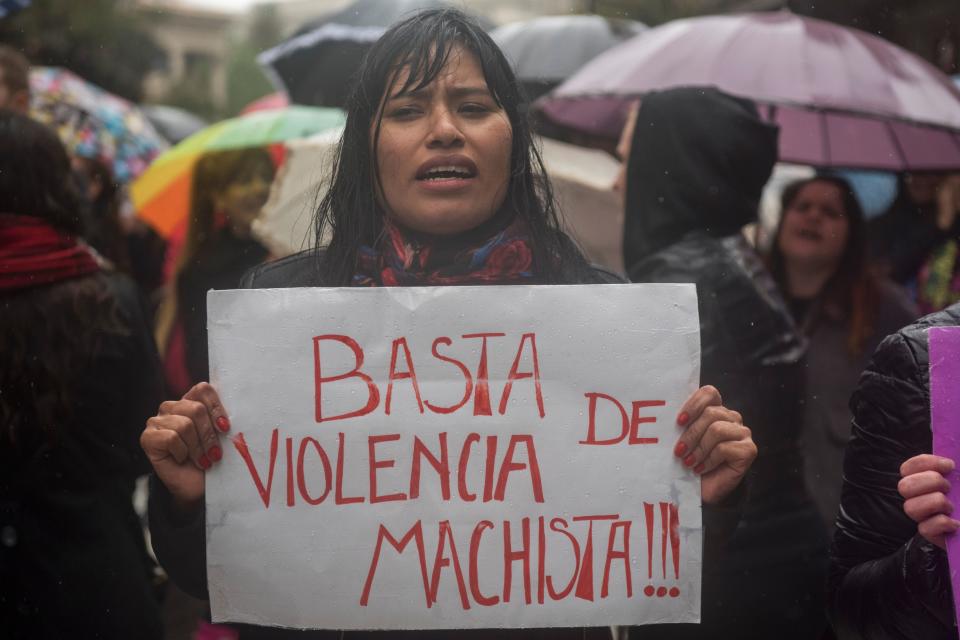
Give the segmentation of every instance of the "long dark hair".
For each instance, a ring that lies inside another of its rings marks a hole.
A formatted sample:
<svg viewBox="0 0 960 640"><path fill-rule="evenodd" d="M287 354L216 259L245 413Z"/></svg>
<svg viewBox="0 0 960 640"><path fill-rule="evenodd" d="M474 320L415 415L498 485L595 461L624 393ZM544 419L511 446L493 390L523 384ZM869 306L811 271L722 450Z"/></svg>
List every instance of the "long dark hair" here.
<svg viewBox="0 0 960 640"><path fill-rule="evenodd" d="M69 422L75 403L75 385L89 361L98 351L102 337L111 332L122 333L126 330L116 311L116 302L102 276L93 275L3 295L3 364L0 368L0 442L11 442L25 447L38 442L41 436L54 441L59 425ZM65 149L51 130L23 115L0 110L0 206L6 212L41 218L62 232L71 235L81 235L80 196L71 177L69 161Z"/></svg>
<svg viewBox="0 0 960 640"><path fill-rule="evenodd" d="M788 288L785 260L779 245L785 214L806 186L820 182L835 186L841 193L844 214L848 223L847 240L842 254L832 275L825 284L818 296L822 311L846 320L848 329L847 346L850 353L856 355L861 354L867 339L871 335L878 301L876 282L867 262L866 224L862 208L849 183L839 176L822 175L790 183L783 191L781 197L781 218L768 257L768 267L782 291L787 292Z"/></svg>
<svg viewBox="0 0 960 640"><path fill-rule="evenodd" d="M443 70L453 49L459 46L477 58L494 101L505 111L512 128L511 173L504 205L512 215L521 216L527 224L536 274L542 282L563 282L573 273L582 273L586 261L569 239L561 232L553 195L539 152L533 142L530 124L520 108L523 101L522 91L509 63L492 39L463 13L452 8L421 11L390 28L369 50L355 80L355 85L346 105L347 117L344 132L336 151L331 186L319 205L315 220L316 246L321 246L326 237L331 237L327 250L319 254L319 270L324 283L331 286L349 286L356 267L358 250L361 245L374 246L382 231L384 212L379 204L376 153L382 115L381 105L384 94L403 69L410 72L401 91L413 91L428 86Z"/></svg>

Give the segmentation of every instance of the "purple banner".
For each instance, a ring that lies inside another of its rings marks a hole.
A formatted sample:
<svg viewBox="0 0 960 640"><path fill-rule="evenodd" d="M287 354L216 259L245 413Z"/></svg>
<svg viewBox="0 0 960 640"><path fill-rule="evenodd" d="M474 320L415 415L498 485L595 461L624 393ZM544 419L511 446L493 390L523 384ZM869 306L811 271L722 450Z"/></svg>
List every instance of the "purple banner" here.
<svg viewBox="0 0 960 640"><path fill-rule="evenodd" d="M935 327L928 330L930 373L931 426L933 434L933 454L953 459L957 466L947 477L952 487L960 487L960 327ZM946 542L956 611L960 611L960 535L954 534L947 537ZM957 503L957 492L953 492L953 503Z"/></svg>

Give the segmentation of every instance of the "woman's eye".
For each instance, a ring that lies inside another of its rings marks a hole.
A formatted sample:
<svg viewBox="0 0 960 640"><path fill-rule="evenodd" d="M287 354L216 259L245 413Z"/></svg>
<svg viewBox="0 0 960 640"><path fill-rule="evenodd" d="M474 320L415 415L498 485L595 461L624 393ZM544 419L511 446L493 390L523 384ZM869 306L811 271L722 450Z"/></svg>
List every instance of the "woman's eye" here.
<svg viewBox="0 0 960 640"><path fill-rule="evenodd" d="M401 119L414 117L420 113L420 110L414 106L401 106L403 107L398 107L390 111L389 116L395 118L399 118Z"/></svg>
<svg viewBox="0 0 960 640"><path fill-rule="evenodd" d="M462 113L473 114L481 114L489 112L490 110L488 107L482 104L472 103L468 103L461 105L460 110Z"/></svg>

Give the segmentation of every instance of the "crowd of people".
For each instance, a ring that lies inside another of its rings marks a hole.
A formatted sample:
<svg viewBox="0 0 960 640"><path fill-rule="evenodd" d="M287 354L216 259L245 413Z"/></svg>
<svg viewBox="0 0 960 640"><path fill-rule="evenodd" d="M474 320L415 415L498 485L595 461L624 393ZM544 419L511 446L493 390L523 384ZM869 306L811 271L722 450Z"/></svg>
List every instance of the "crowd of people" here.
<svg viewBox="0 0 960 640"><path fill-rule="evenodd" d="M119 192L108 168L95 158L71 157L54 132L29 118L28 64L19 53L0 47L0 294L3 306L4 365L0 370L0 628L12 638L160 638L164 575L197 599L207 597L203 475L220 461L231 426L228 409L208 381L205 296L208 289L687 282L697 285L702 347L701 384L675 418L681 431L673 452L701 482L704 531L702 622L697 625L652 625L620 630L621 638L937 639L958 637L944 539L958 529L946 479L954 461L932 455L926 328L960 325L960 177L936 173L902 175L900 195L887 213L867 221L852 186L829 170L789 185L782 193L780 221L768 250L754 246L742 229L757 220L759 199L778 157L778 132L749 101L713 89L681 88L648 94L629 115L620 142L624 275L595 267L565 232L511 66L487 34L462 13L446 9L422 12L391 27L369 51L356 78L331 183L315 211L316 248L276 260L251 234L251 223L266 201L276 166L262 148L212 153L200 159L192 177L191 208L182 240L167 242L120 213ZM609 628L459 631L457 637L610 638ZM378 636L388 632L328 632L231 625L240 638ZM131 499L136 479L148 472L151 555ZM518 243L527 259L495 263L486 259L505 243ZM419 166L456 167L425 185ZM392 632L389 637L446 637L453 632Z"/></svg>

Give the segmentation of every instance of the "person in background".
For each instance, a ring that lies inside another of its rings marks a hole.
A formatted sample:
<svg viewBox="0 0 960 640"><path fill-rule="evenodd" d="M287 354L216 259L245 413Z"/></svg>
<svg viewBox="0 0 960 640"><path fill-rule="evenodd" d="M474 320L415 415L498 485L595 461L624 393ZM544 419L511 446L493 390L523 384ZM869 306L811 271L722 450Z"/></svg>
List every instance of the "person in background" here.
<svg viewBox="0 0 960 640"><path fill-rule="evenodd" d="M119 215L120 203L118 186L114 179L110 168L102 159L72 156L71 161L73 172L79 182L86 205L84 209L85 219L84 224L85 232L84 239L104 257L112 262L119 270L129 274L129 258Z"/></svg>
<svg viewBox="0 0 960 640"><path fill-rule="evenodd" d="M189 224L185 243L176 263L176 270L158 314L158 343L165 355L168 385L173 392L183 393L195 384L208 378L206 326L206 294L209 289L236 289L244 272L267 259L269 251L251 235L251 224L266 202L275 169L269 153L260 148L211 152L198 160L193 176Z"/></svg>
<svg viewBox="0 0 960 640"><path fill-rule="evenodd" d="M960 303L928 316L886 338L876 350L851 399L853 418L851 439L845 453L842 494L830 560L829 611L838 640L954 640L958 638L951 585L951 572L945 551L945 536L960 530L946 475L955 468L952 460L932 455L928 331L931 327L960 326Z"/></svg>
<svg viewBox="0 0 960 640"><path fill-rule="evenodd" d="M842 481L843 452L850 435L849 398L868 359L883 338L920 316L904 290L872 273L866 261L865 221L861 207L849 184L840 177L825 175L790 183L781 194L781 218L766 262L798 326L807 338L806 389L802 438L807 487L829 529L834 526Z"/></svg>
<svg viewBox="0 0 960 640"><path fill-rule="evenodd" d="M72 638L160 639L162 630L153 584L153 568L132 500L135 479L150 469L137 441L141 423L155 409L162 393L159 362L134 283L102 262L77 238L81 233L80 198L73 188L68 157L55 133L24 115L0 110L0 281L3 323L3 361L0 372L0 635L16 640Z"/></svg>
<svg viewBox="0 0 960 640"><path fill-rule="evenodd" d="M123 187L115 181L112 170L102 159L74 156L70 159L75 175L78 179L87 204L84 210L87 219L85 240L118 268L132 277L148 303L149 316L152 324L162 293L162 266L166 249L166 241L151 227L131 213L125 216L121 212L123 205L127 203Z"/></svg>
<svg viewBox="0 0 960 640"><path fill-rule="evenodd" d="M680 88L645 95L635 116L628 121L617 152L626 160L617 185L625 191L624 262L632 282L694 282L697 288L701 329L701 381L723 390L724 400L742 411L744 422L751 425L760 453L752 469L740 524L727 544L720 550L705 549L701 626L664 626L656 638L818 639L826 625L823 602L827 555L826 531L805 488L800 440L804 345L771 276L740 230L757 218L760 195L777 159L777 129L760 119L753 103L712 89ZM644 628L638 635L645 639L650 631Z"/></svg>
<svg viewBox="0 0 960 640"><path fill-rule="evenodd" d="M886 213L869 221L867 231L870 260L881 273L901 285L915 291L917 287L917 277L934 251L946 241L960 235L960 225L956 214L960 201L956 196L957 187L960 176L949 176L943 173L905 173L900 179L900 185L897 199Z"/></svg>
<svg viewBox="0 0 960 640"><path fill-rule="evenodd" d="M5 109L24 114L28 113L30 102L30 89L29 78L30 66L26 57L11 47L0 44L0 109Z"/></svg>
<svg viewBox="0 0 960 640"><path fill-rule="evenodd" d="M332 184L317 213L316 237L320 238L332 227L330 245L256 267L244 279L244 288L276 288L310 286L371 287L390 286L584 284L616 282L616 276L591 266L561 231L540 155L533 145L529 125L519 109L522 98L510 65L490 37L460 12L448 9L420 12L388 29L369 51L358 74L334 168ZM141 443L154 465L150 505L152 539L160 562L182 588L199 596L206 592L204 518L205 472L220 461L231 426L227 409L210 383L200 383L178 400L165 402L143 431ZM700 477L705 513L721 509L752 463L757 450L738 413L725 407L716 388L702 387L687 400L676 418L690 473ZM240 637L389 638L610 638L610 629L527 629L367 632L302 632L247 627Z"/></svg>
<svg viewBox="0 0 960 640"><path fill-rule="evenodd" d="M922 313L932 313L960 301L960 222L957 215L960 210L960 174L948 176L941 183L937 193L937 228L947 230L940 242L931 251L922 265L917 276L916 291L916 299Z"/></svg>

